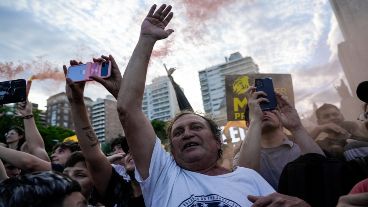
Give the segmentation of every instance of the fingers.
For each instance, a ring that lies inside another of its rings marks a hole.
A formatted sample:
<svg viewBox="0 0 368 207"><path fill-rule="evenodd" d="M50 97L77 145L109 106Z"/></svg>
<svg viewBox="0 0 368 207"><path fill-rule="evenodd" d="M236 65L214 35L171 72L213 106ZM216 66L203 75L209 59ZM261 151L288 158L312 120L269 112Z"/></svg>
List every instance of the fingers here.
<svg viewBox="0 0 368 207"><path fill-rule="evenodd" d="M64 64L63 66L63 71L66 78L67 76L67 68Z"/></svg>
<svg viewBox="0 0 368 207"><path fill-rule="evenodd" d="M80 60L79 62L75 60L70 60L70 64L71 66L76 65L83 64Z"/></svg>
<svg viewBox="0 0 368 207"><path fill-rule="evenodd" d="M157 6L155 3L150 9L147 15L148 17L152 17L155 10Z"/></svg>
<svg viewBox="0 0 368 207"><path fill-rule="evenodd" d="M283 106L291 106L291 105L287 100L287 98L279 93L276 92L276 98L277 102L280 107Z"/></svg>
<svg viewBox="0 0 368 207"><path fill-rule="evenodd" d="M174 31L173 29L168 29L167 31L166 29L167 37L171 35Z"/></svg>
<svg viewBox="0 0 368 207"><path fill-rule="evenodd" d="M166 7L166 4L162 4L159 8L153 15L154 18L161 19L161 15L163 11Z"/></svg>
<svg viewBox="0 0 368 207"><path fill-rule="evenodd" d="M90 76L91 79L96 81L103 85L104 87L105 85L105 80L103 78L96 76Z"/></svg>
<svg viewBox="0 0 368 207"><path fill-rule="evenodd" d="M363 206L367 206L368 204L368 193L359 193L357 194L351 194L344 196L340 197L339 200L338 206L345 206L340 204L343 204L348 205L346 204L352 205Z"/></svg>
<svg viewBox="0 0 368 207"><path fill-rule="evenodd" d="M163 24L166 26L167 26L169 22L170 22L173 17L173 12L170 12L168 16L163 20Z"/></svg>
<svg viewBox="0 0 368 207"><path fill-rule="evenodd" d="M262 197L263 196L259 196L249 195L248 194L247 199L253 203L257 201L258 199Z"/></svg>
<svg viewBox="0 0 368 207"><path fill-rule="evenodd" d="M111 55L109 55L109 58L111 62L112 66L118 68L118 66L113 56Z"/></svg>
<svg viewBox="0 0 368 207"><path fill-rule="evenodd" d="M272 110L272 113L276 114L276 116L280 119L278 120L282 120L282 116L280 111L278 110Z"/></svg>
<svg viewBox="0 0 368 207"><path fill-rule="evenodd" d="M249 200L254 203L253 204L252 206L255 207L263 207L267 206L273 202L273 198L272 194L268 196L254 196L255 200L254 201L250 200L249 196L248 195L248 200Z"/></svg>
<svg viewBox="0 0 368 207"><path fill-rule="evenodd" d="M166 17L169 13L171 11L172 7L170 4L169 6L167 6L164 10L161 15L162 16Z"/></svg>

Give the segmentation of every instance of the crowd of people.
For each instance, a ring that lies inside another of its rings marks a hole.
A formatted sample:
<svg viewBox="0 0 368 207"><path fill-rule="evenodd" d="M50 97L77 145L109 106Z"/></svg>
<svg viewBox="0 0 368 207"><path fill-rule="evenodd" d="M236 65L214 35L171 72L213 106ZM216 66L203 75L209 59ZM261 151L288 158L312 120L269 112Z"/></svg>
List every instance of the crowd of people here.
<svg viewBox="0 0 368 207"><path fill-rule="evenodd" d="M125 137L117 137L111 144L112 154L108 156L103 153L88 116L88 112L83 98L85 82L74 82L66 77L66 92L69 102L78 142L65 142L55 145L50 158L46 152L43 140L37 128L32 112L32 104L28 101L19 105L18 110L24 120L24 129L17 127L10 127L6 137L6 146L0 146L0 206L18 207L27 206L155 206L183 207L206 206L253 206L257 207L292 206L368 206L368 114L367 109L368 89L367 82L363 82L358 91L358 96L365 104L362 121L346 121L338 107L327 103L316 110L317 126L311 130L307 130L303 125L295 108L280 94L276 95L278 107L271 111L261 111L260 102L267 102L267 94L252 87L245 92L248 102L245 113L245 120L248 128L246 138L234 154L232 168L221 166L223 147L220 129L213 120L193 111L188 101L181 108L185 109L175 116L167 126L167 134L170 144L170 153L164 149L151 124L142 111L142 102L147 72L151 54L156 42L166 38L175 31L166 28L173 17L172 7L164 4L159 7L153 5L142 23L139 39L123 75L114 59L111 55L93 59L94 62L111 62L111 76L105 79L95 76L90 77L101 84L117 99L117 112L125 133ZM179 90L180 97L184 95L171 77L172 71L167 72L175 88ZM70 66L81 64L75 60L70 60ZM64 73L67 74L67 67L63 65Z"/></svg>

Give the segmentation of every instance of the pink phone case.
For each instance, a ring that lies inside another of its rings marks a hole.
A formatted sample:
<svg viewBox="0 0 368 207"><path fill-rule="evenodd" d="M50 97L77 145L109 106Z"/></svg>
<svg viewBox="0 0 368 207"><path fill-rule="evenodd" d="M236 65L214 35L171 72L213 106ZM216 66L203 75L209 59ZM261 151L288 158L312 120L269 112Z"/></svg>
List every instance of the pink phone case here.
<svg viewBox="0 0 368 207"><path fill-rule="evenodd" d="M101 75L102 64L100 63L96 63L88 62L84 64L83 65L85 67L81 67L82 65L78 65L69 67L68 72L68 77L70 72L74 74L76 73L77 75L77 80L74 80L74 81L78 82L79 81L92 81L92 79L90 79L90 76L97 76L102 78L106 78L110 76L111 74L111 62L109 61L108 63L107 74L104 76ZM71 70L76 70L73 72L69 71ZM72 77L69 77L73 80L73 74Z"/></svg>

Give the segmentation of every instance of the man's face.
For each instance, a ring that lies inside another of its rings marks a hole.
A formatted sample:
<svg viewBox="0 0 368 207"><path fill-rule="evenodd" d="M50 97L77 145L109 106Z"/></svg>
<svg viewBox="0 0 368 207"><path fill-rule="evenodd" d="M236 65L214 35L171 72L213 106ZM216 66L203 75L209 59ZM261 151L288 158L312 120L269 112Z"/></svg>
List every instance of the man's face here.
<svg viewBox="0 0 368 207"><path fill-rule="evenodd" d="M281 125L281 123L278 117L275 112L271 111L264 111L263 113L262 122L261 129L262 127L262 132L266 132L274 130L280 127Z"/></svg>
<svg viewBox="0 0 368 207"><path fill-rule="evenodd" d="M93 183L91 177L91 176L84 162L79 162L74 165L75 166L65 168L63 172L63 174L67 175L71 178L76 181L80 184L82 191L82 195L83 193L84 197L89 197L93 187Z"/></svg>
<svg viewBox="0 0 368 207"><path fill-rule="evenodd" d="M329 107L319 112L318 120L318 124L321 125L329 123L342 124L340 123L344 121L344 119L341 113L338 109L331 107Z"/></svg>
<svg viewBox="0 0 368 207"><path fill-rule="evenodd" d="M182 116L174 122L171 132L171 148L172 154L174 158L178 165L186 169L193 170L208 166L208 164L212 164L217 161L218 157L218 151L221 147L219 142L216 139L210 128L209 124L206 120L199 116L192 114L187 114Z"/></svg>
<svg viewBox="0 0 368 207"><path fill-rule="evenodd" d="M87 207L87 202L84 196L79 192L74 192L69 195L67 195L63 201L62 206L65 207Z"/></svg>
<svg viewBox="0 0 368 207"><path fill-rule="evenodd" d="M51 159L52 163L57 164L59 164L64 165L71 154L71 151L68 149L66 149L58 147L51 156Z"/></svg>

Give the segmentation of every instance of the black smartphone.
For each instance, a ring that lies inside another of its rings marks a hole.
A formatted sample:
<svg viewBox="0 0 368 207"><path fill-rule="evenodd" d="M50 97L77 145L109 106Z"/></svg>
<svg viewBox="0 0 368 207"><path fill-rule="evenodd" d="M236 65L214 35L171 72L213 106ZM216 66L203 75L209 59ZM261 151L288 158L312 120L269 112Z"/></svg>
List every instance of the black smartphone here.
<svg viewBox="0 0 368 207"><path fill-rule="evenodd" d="M266 93L268 95L264 98L266 98L270 101L268 102L261 102L260 105L262 111L268 111L276 109L277 105L277 102L273 84L272 78L266 77L268 78L259 79L255 79L255 83L256 91L262 91Z"/></svg>
<svg viewBox="0 0 368 207"><path fill-rule="evenodd" d="M26 100L26 81L23 79L19 79L15 80L0 82L0 104L14 103L27 101Z"/></svg>

